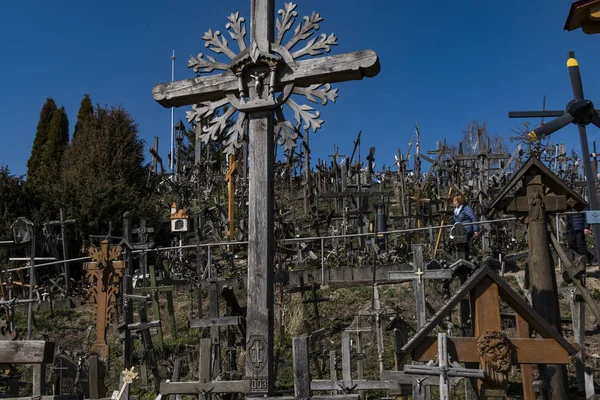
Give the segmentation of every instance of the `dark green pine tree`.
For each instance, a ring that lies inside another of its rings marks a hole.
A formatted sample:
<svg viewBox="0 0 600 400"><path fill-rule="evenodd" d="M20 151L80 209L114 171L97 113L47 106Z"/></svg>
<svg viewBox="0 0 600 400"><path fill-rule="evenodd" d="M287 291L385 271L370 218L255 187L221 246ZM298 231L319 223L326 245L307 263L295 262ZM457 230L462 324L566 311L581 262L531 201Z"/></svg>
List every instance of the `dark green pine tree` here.
<svg viewBox="0 0 600 400"><path fill-rule="evenodd" d="M40 180L39 184L48 185L52 185L60 178L60 172L63 160L63 155L69 141L69 125L67 115L63 106L53 112L49 125L48 134L46 142L43 150L40 168L40 172L39 176Z"/></svg>
<svg viewBox="0 0 600 400"><path fill-rule="evenodd" d="M94 109L93 104L89 95L85 94L80 104L80 107L77 116L77 121L74 129L73 138L76 138L79 132L84 121L94 115Z"/></svg>
<svg viewBox="0 0 600 400"><path fill-rule="evenodd" d="M27 163L27 181L33 183L39 173L44 148L48 135L49 126L54 112L57 108L55 101L51 98L47 98L45 103L41 109L40 116L38 123L30 157Z"/></svg>
<svg viewBox="0 0 600 400"><path fill-rule="evenodd" d="M118 221L126 210L135 215L144 215L146 219L153 220L152 211L156 206L150 206L150 194L146 185L149 170L144 164L144 141L139 137L138 126L124 108L107 106L103 107L97 106L92 117L81 121L77 138L71 142L65 153L65 162L61 173L62 197L62 206L70 210L78 221L78 230L82 239L86 239L88 234L106 233L109 221Z"/></svg>

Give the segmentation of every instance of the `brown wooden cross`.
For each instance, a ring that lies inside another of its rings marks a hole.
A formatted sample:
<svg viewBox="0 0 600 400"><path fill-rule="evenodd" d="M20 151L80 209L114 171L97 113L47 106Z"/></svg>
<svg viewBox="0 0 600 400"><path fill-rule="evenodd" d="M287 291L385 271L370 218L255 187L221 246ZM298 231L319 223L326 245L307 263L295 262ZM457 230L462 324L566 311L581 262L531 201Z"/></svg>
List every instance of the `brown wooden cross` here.
<svg viewBox="0 0 600 400"><path fill-rule="evenodd" d="M257 341L265 349L258 360L246 357L246 377L252 381L250 387L257 393L271 393L275 380L273 374L273 329L274 209L274 140L276 131L285 147L292 146L297 135L291 123L285 120L281 107L284 103L293 110L296 121L306 128L318 129L323 122L319 119L320 113L305 105L299 105L291 98L291 94L303 95L315 103L317 97L323 105L337 97L337 90L331 90L328 84L376 76L380 69L377 54L370 50L304 60L299 58L321 54L337 43L335 36L322 35L309 41L303 48L293 51L297 44L308 38L313 34L322 18L316 13L300 22L291 39L283 45L284 34L293 26L297 14L294 3L286 3L277 22L277 36L275 37L275 15L274 0L251 0L250 47L245 44L246 28L238 14L231 14L227 29L240 48L240 53L236 55L229 47L219 31L208 31L204 37L207 47L230 58L230 64L219 63L211 57L204 59L202 54L191 58L188 65L198 72L225 71L221 73L157 85L153 90L153 98L165 107L181 106L194 104L193 111L188 113L188 120L197 120L214 115L217 108L230 104L229 109L222 115L217 115L201 134L203 141L216 140L225 127L228 119L238 112L237 121L223 142L229 155L240 145L248 126L251 178L249 184L249 208L247 329L246 346L251 349Z"/></svg>
<svg viewBox="0 0 600 400"><path fill-rule="evenodd" d="M459 290L402 349L405 354L412 353L414 361L428 361L434 359L438 351L437 337L427 336L452 310L463 297L470 295L473 306L474 337L457 337L447 338L448 343L447 348L449 354L454 361L462 363L479 363L486 375L485 379L479 381L479 398L505 399L506 372L495 370L493 361L500 359L509 366L520 364L522 368L532 364L569 364L571 355L576 354L576 349L568 342L506 283L488 267L483 267L471 276ZM486 352L482 355L478 350L480 342L484 344L485 334L490 331L503 337L500 314L500 298L517 313L518 333L516 338L506 338L503 346L511 352L502 353L503 348L496 347L497 343L490 341ZM529 396L533 394L532 382L528 374L524 374L523 389ZM541 338L530 338L529 331L531 327ZM508 358L502 360L502 355Z"/></svg>
<svg viewBox="0 0 600 400"><path fill-rule="evenodd" d="M119 290L119 284L123 274L125 266L123 261L116 261L121 257L122 251L120 246L110 248L109 244L107 240L102 240L100 249L94 246L89 247L88 251L93 261L85 263L86 277L90 285L88 290L90 297L92 303L96 304L96 340L92 346L91 353L98 356L104 360L108 360L109 352L109 347L106 341L106 332L110 319L111 314L116 304L116 295Z"/></svg>

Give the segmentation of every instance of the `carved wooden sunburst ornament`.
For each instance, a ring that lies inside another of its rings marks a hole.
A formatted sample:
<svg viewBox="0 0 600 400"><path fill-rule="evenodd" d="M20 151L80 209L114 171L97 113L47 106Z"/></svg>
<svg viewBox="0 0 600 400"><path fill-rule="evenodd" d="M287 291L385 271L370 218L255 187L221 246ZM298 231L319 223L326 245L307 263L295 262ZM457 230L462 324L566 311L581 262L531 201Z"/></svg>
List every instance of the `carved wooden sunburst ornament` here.
<svg viewBox="0 0 600 400"><path fill-rule="evenodd" d="M204 119L209 119L208 125L202 127L199 137L205 143L222 139L225 153L232 154L243 144L249 112L273 112L275 125L274 130L278 143L287 150L295 148L300 129L317 131L324 122L320 117L320 112L309 105L297 103L291 95L300 95L312 102L326 105L328 101L335 102L338 95L337 89L333 89L329 83L309 85L305 87L298 86L293 78L294 74L303 69L303 59L329 52L332 46L337 45L337 39L334 34L322 34L311 38L319 28L319 23L324 20L319 14L314 12L297 23L291 35L285 35L293 28L297 18L296 4L286 2L283 9L278 11L279 16L276 22L276 36L271 44L269 53L262 53L254 42L247 46L245 18L236 13L229 15L226 28L231 38L236 41L239 49L238 55L231 50L226 35L218 31L208 30L203 37L206 47L214 53L221 54L229 58L229 63L218 62L214 57L200 53L188 61L188 68L192 68L198 74L210 74L214 71L225 71L221 76L230 75L237 83L237 91L228 93L224 98L216 101L199 103L192 106L192 111L187 111L187 120L199 122ZM294 113L293 122L286 119L282 108L285 104ZM286 36L291 36L285 43Z"/></svg>

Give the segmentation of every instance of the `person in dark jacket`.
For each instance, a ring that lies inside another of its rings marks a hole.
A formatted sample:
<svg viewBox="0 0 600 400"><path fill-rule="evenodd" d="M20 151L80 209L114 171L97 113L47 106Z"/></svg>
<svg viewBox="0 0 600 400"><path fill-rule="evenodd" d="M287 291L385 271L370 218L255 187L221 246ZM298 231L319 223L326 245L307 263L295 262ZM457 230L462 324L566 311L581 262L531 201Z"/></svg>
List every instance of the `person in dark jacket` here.
<svg viewBox="0 0 600 400"><path fill-rule="evenodd" d="M479 222L473 210L469 205L465 204L463 196L459 194L453 197L453 202L455 209L454 208L453 218L454 224L459 222L465 224L476 222ZM464 250L466 255L469 256L469 243L473 238L477 238L480 232L478 224L471 224L469 225L464 225L466 232L467 236L467 240L465 244Z"/></svg>
<svg viewBox="0 0 600 400"><path fill-rule="evenodd" d="M580 255L585 257L584 260L587 266L589 262L586 239L586 236L591 234L590 225L587 220L585 211L579 213L570 206L568 210L566 221L566 225L568 244L569 249ZM589 206L584 209L589 211Z"/></svg>

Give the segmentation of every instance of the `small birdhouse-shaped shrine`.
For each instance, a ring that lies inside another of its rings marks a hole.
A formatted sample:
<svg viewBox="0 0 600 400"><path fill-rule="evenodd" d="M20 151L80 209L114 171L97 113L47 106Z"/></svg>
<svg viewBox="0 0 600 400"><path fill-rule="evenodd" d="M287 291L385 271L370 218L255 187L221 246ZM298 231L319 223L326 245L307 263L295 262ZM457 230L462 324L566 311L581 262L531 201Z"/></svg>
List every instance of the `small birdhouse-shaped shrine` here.
<svg viewBox="0 0 600 400"><path fill-rule="evenodd" d="M23 217L19 217L11 226L13 234L13 239L16 244L24 244L29 242L32 240L34 232L33 230L34 224L29 219Z"/></svg>
<svg viewBox="0 0 600 400"><path fill-rule="evenodd" d="M189 211L183 209L177 210L177 206L175 202L171 206L170 214L171 213L170 217L171 221L171 232L175 233L188 232L189 228Z"/></svg>

